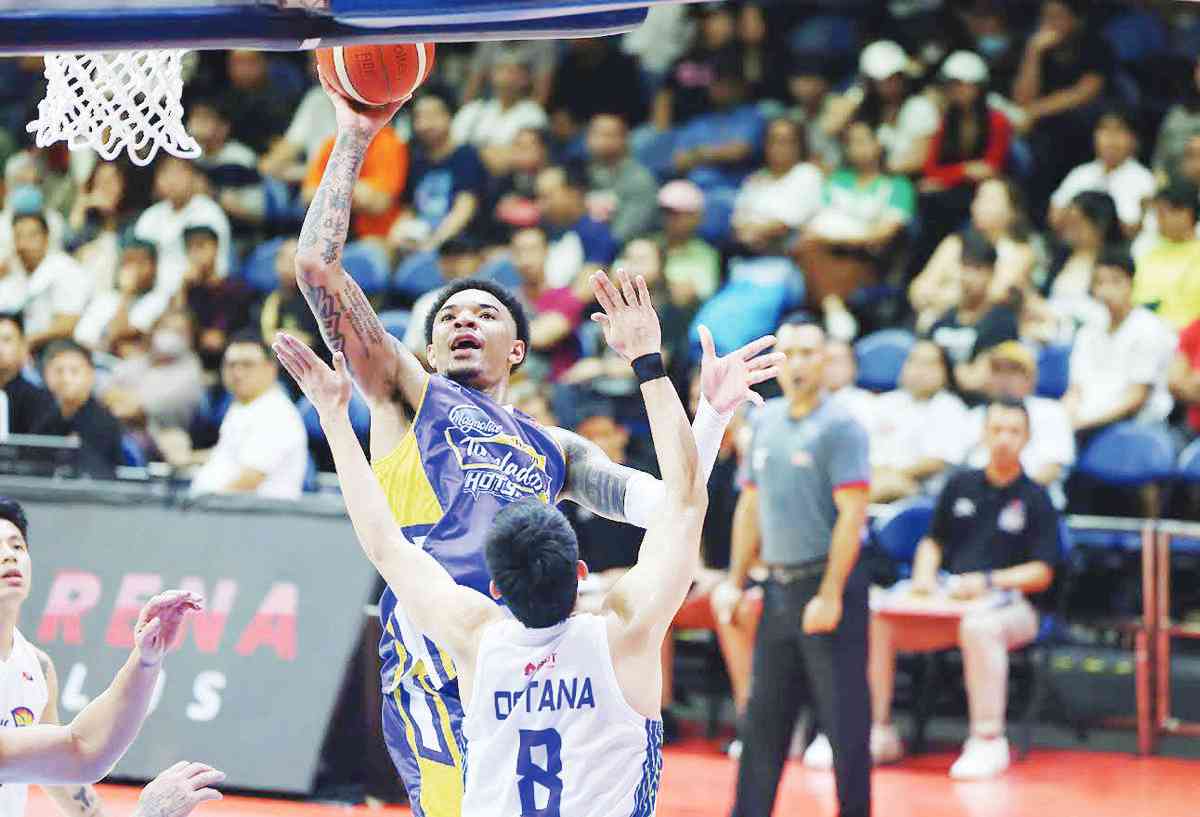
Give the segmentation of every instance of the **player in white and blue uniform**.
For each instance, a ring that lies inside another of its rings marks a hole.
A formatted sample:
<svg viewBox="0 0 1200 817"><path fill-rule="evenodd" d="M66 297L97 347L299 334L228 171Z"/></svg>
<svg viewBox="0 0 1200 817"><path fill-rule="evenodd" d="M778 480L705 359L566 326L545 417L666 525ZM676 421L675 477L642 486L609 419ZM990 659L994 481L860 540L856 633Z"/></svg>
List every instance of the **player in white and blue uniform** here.
<svg viewBox="0 0 1200 817"><path fill-rule="evenodd" d="M319 412L336 464L346 505L364 551L383 575L415 626L445 650L458 668L467 752L463 817L505 817L536 813L542 817L622 817L653 814L661 767L661 647L671 622L685 598L698 563L700 534L707 505L706 477L683 405L662 368L660 327L644 281L618 273L619 288L601 273L595 277L597 298L605 313L599 318L610 346L632 363L641 385L665 489L657 520L649 526L637 564L610 589L600 614L574 614L579 580L587 576L573 531L559 510L537 499L515 501L496 513L484 545L492 595L506 604L501 608L479 591L459 584L428 552L413 545L394 519L386 497L361 450L346 412L352 388L342 353L335 353L333 371L303 344L284 335L276 344L277 354ZM754 383L776 375L774 359L742 361ZM728 420L701 403L713 416L696 420L720 425ZM712 342L706 331L701 334L708 352Z"/></svg>

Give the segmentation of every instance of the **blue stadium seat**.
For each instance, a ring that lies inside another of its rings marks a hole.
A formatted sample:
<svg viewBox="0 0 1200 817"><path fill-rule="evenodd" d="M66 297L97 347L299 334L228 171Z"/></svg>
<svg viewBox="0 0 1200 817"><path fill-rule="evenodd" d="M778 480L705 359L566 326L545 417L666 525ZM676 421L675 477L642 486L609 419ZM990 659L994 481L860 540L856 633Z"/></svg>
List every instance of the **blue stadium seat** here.
<svg viewBox="0 0 1200 817"><path fill-rule="evenodd" d="M314 457L309 452L307 459L306 471L302 490L306 493L315 493L319 491L318 476L318 470Z"/></svg>
<svg viewBox="0 0 1200 817"><path fill-rule="evenodd" d="M123 434L121 440L121 445L123 460L123 465L133 467L145 467L148 463L146 455L139 441L132 434Z"/></svg>
<svg viewBox="0 0 1200 817"><path fill-rule="evenodd" d="M911 348L915 342L915 337L908 331L896 329L884 329L871 334L859 340L854 346L858 365L858 375L857 382L860 387L878 392L894 390L897 386L901 370Z"/></svg>
<svg viewBox="0 0 1200 817"><path fill-rule="evenodd" d="M392 291L411 304L424 293L441 286L445 283L440 270L436 252L418 252L407 257L397 267L392 283Z"/></svg>
<svg viewBox="0 0 1200 817"><path fill-rule="evenodd" d="M222 390L219 397L213 397L211 391L207 389L202 394L201 400L196 412L194 421L215 428L219 427L232 401L232 396L228 391Z"/></svg>
<svg viewBox="0 0 1200 817"><path fill-rule="evenodd" d="M1057 399L1064 395L1069 385L1069 370L1072 347L1067 344L1048 344L1040 349L1038 360L1038 380L1036 386L1036 392L1038 396Z"/></svg>
<svg viewBox="0 0 1200 817"><path fill-rule="evenodd" d="M389 310L379 313L379 318L385 329L388 333L399 339L402 339L408 327L411 317L411 311L398 309L396 310Z"/></svg>
<svg viewBox="0 0 1200 817"><path fill-rule="evenodd" d="M1111 485L1135 487L1170 478L1176 474L1176 459L1174 442L1165 427L1141 424L1131 421L1125 421L1114 425L1100 432L1087 446L1078 460L1076 468L1083 475Z"/></svg>
<svg viewBox="0 0 1200 817"><path fill-rule="evenodd" d="M366 242L356 242L346 245L342 259L342 266L360 286L368 296L386 291L388 283L389 264L385 250L377 244Z"/></svg>
<svg viewBox="0 0 1200 817"><path fill-rule="evenodd" d="M703 218L698 230L700 237L712 244L719 247L727 243L731 235L731 224L737 190L727 188L718 188L706 192Z"/></svg>
<svg viewBox="0 0 1200 817"><path fill-rule="evenodd" d="M872 521L870 536L875 545L890 557L897 567L903 579L911 575L911 566L918 544L928 531L934 511L934 501L931 497L920 496L889 505L885 512Z"/></svg>
<svg viewBox="0 0 1200 817"><path fill-rule="evenodd" d="M263 293L270 292L276 289L278 280L275 270L275 259L279 249L285 239L278 238L266 242L254 248L241 266L241 278L255 291Z"/></svg>
<svg viewBox="0 0 1200 817"><path fill-rule="evenodd" d="M302 397L296 404L305 427L308 438L311 442L325 443L325 435L321 425L319 415L315 407L306 397ZM370 412L367 404L355 389L352 394L349 409L350 420L356 434L359 438L365 441L368 437L370 424Z"/></svg>
<svg viewBox="0 0 1200 817"><path fill-rule="evenodd" d="M1187 482L1200 482L1200 440L1196 440L1185 447L1179 458L1178 465L1178 477Z"/></svg>
<svg viewBox="0 0 1200 817"><path fill-rule="evenodd" d="M1118 60L1123 63L1137 62L1165 52L1168 46L1168 31L1161 18L1157 15L1146 11L1130 10L1116 16L1103 28L1102 35L1113 50Z"/></svg>
<svg viewBox="0 0 1200 817"><path fill-rule="evenodd" d="M521 279L510 257L506 254L495 257L483 265L478 272L479 276L493 280L510 289L517 289L521 284Z"/></svg>

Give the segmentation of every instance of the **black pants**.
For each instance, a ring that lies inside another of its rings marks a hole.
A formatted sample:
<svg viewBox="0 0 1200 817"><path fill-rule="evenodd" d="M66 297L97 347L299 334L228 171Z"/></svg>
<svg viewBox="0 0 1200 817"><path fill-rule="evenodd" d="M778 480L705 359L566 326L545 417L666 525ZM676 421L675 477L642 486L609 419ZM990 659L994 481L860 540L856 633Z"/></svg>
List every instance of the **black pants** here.
<svg viewBox="0 0 1200 817"><path fill-rule="evenodd" d="M778 785L801 706L815 704L816 717L828 734L833 750L840 817L870 817L870 708L866 669L868 628L868 578L861 564L848 580L843 599L842 619L836 630L830 634L804 635L800 624L804 607L817 591L820 581L819 575L787 584L768 582L754 652L750 695L741 730L742 749L733 817L771 817Z"/></svg>

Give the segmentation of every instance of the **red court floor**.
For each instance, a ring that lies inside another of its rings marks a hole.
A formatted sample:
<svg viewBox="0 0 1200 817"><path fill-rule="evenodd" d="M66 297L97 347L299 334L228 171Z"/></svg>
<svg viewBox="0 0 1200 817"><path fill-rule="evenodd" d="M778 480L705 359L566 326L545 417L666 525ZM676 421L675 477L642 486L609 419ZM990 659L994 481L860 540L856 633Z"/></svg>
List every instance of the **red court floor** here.
<svg viewBox="0 0 1200 817"><path fill-rule="evenodd" d="M999 781L956 784L945 774L954 758L949 754L932 754L878 771L874 777L875 817L1194 817L1200 813L1200 761L1159 758L1142 759L1118 754L1043 751L1016 765ZM731 800L736 770L735 763L704 748L668 749L657 813L660 817L726 817ZM232 796L219 803L204 804L195 814L205 817L367 817L368 809ZM794 762L785 773L776 816L835 817L832 776L807 771ZM109 817L125 817L131 813L138 789L104 785L100 790L110 806ZM54 807L36 787L31 792L28 817L57 817ZM406 817L408 809L388 808L384 814Z"/></svg>

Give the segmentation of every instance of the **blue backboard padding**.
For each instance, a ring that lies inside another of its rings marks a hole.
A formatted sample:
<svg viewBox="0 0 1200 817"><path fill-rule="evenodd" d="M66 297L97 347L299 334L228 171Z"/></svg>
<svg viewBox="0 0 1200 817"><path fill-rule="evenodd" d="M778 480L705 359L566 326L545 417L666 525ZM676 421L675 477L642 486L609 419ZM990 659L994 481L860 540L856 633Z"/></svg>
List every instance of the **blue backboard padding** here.
<svg viewBox="0 0 1200 817"><path fill-rule="evenodd" d="M330 13L343 22L367 24L375 19L393 19L398 24L420 23L425 24L460 22L474 23L519 20L614 11L667 3L677 3L681 0L454 0L450 2L443 0L331 0Z"/></svg>
<svg viewBox="0 0 1200 817"><path fill-rule="evenodd" d="M138 9L120 8L79 11L0 11L0 54L36 54L52 51L128 50L151 47L198 49L254 48L269 50L288 50L355 43L411 41L457 41L595 36L631 31L643 22L648 11L640 8L562 16L551 14L538 19L421 24L367 28L346 24L328 16L256 5L244 6ZM423 7L433 8L427 0Z"/></svg>

